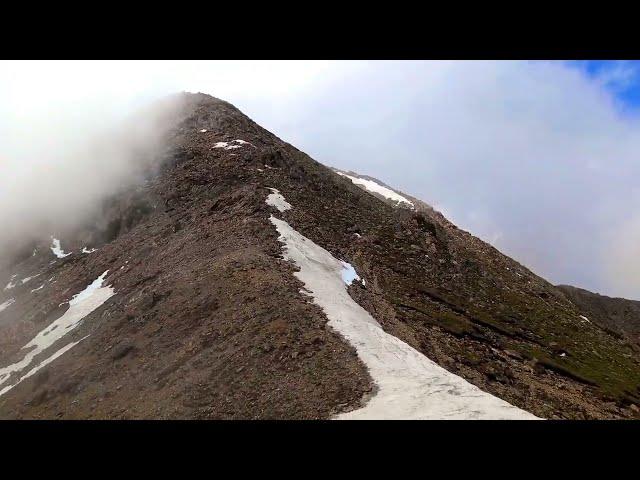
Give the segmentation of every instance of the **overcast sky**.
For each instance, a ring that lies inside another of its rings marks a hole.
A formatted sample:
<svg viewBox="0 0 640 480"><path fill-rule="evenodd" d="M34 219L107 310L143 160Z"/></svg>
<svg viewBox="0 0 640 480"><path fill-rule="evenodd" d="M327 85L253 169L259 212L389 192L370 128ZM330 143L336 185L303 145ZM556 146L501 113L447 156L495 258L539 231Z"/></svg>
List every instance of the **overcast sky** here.
<svg viewBox="0 0 640 480"><path fill-rule="evenodd" d="M56 159L52 151L73 144L79 134L84 136L150 100L178 90L202 91L231 102L261 125L326 164L370 175L432 204L457 225L488 241L552 282L572 284L605 294L640 298L640 67L633 62L331 62L327 61L275 62L189 62L0 62L0 202L9 190L12 196L29 195L28 189L15 188L30 171ZM31 163L36 151L41 163Z"/></svg>

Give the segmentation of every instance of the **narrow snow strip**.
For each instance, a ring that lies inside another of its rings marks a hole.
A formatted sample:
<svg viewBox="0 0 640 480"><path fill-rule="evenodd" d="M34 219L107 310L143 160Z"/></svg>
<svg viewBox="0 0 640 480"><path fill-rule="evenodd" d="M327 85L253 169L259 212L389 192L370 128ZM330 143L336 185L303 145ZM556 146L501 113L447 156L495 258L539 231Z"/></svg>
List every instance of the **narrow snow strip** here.
<svg viewBox="0 0 640 480"><path fill-rule="evenodd" d="M42 284L41 286L31 290L31 293L33 293L40 290L44 287L45 284Z"/></svg>
<svg viewBox="0 0 640 480"><path fill-rule="evenodd" d="M581 315L578 316L584 321L591 323L589 319L585 316Z"/></svg>
<svg viewBox="0 0 640 480"><path fill-rule="evenodd" d="M360 281L360 277L357 274L353 266L347 262L341 261L342 267L341 275L343 282L347 285L351 285L354 280Z"/></svg>
<svg viewBox="0 0 640 480"><path fill-rule="evenodd" d="M73 252L66 253L62 250L60 242L60 240L52 237L52 246L50 247L52 251L57 258L63 258L71 254Z"/></svg>
<svg viewBox="0 0 640 480"><path fill-rule="evenodd" d="M342 275L344 268L343 263L335 258L327 251L293 229L288 223L271 216L270 220L276 227L284 244L284 258L294 262L301 270L294 275L300 279L313 297L314 302L322 308L328 317L329 325L343 335L357 351L359 357L367 367L378 389L376 394L363 408L339 415L338 419L535 419L533 415L483 391L459 377L446 370L394 336L387 334L373 318L349 296Z"/></svg>
<svg viewBox="0 0 640 480"><path fill-rule="evenodd" d="M83 247L82 252L82 253L89 254L94 252L98 249L95 248L87 249L87 247Z"/></svg>
<svg viewBox="0 0 640 480"><path fill-rule="evenodd" d="M11 289L15 287L16 285L13 281L17 274L15 274L11 276L10 280L6 286L4 288L5 291Z"/></svg>
<svg viewBox="0 0 640 480"><path fill-rule="evenodd" d="M267 204L276 208L281 212L283 212L292 208L291 204L287 202L277 189L268 187L272 193L267 196L266 202Z"/></svg>
<svg viewBox="0 0 640 480"><path fill-rule="evenodd" d="M10 299L0 304L0 312L4 311L7 308L14 303L15 303L15 299L14 298L10 298Z"/></svg>
<svg viewBox="0 0 640 480"><path fill-rule="evenodd" d="M380 194L386 198L399 203L405 203L413 207L415 206L411 201L392 190L377 183L371 180L369 180L351 176L340 172L335 172L340 175L349 178L354 184L362 186L367 190L373 192Z"/></svg>
<svg viewBox="0 0 640 480"><path fill-rule="evenodd" d="M41 275L40 274L36 274L36 275L28 277L25 278L21 280L21 283L24 284L28 282L32 279L37 277Z"/></svg>
<svg viewBox="0 0 640 480"><path fill-rule="evenodd" d="M69 308L63 315L37 334L33 339L21 349L28 351L21 361L0 369L0 385L6 382L14 372L20 372L30 365L35 357L58 341L78 326L85 317L99 307L114 294L113 288L101 286L108 271L105 272L69 301Z"/></svg>
<svg viewBox="0 0 640 480"><path fill-rule="evenodd" d="M33 375L66 352L86 338L86 336L81 339L81 340L74 342L69 343L44 360L34 367L26 374L20 378L17 382L11 385L8 385L1 390L0 391L0 396L6 393L27 378Z"/></svg>

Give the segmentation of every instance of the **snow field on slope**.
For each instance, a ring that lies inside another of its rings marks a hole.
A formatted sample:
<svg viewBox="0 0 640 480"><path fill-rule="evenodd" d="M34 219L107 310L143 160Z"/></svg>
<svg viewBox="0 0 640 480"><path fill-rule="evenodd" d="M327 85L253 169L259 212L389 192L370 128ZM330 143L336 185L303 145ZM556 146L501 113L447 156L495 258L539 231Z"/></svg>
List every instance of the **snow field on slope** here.
<svg viewBox="0 0 640 480"><path fill-rule="evenodd" d="M366 366L377 388L377 392L363 408L339 415L337 419L537 419L535 416L483 391L465 380L441 367L401 340L385 332L370 314L354 301L347 292L348 278L343 275L350 265L335 258L327 251L296 231L287 223L271 215L270 220L280 235L279 240L283 245L283 257L294 263L301 269L294 275L301 280L314 302L322 308L329 320L328 324L344 337L356 350L359 357Z"/></svg>

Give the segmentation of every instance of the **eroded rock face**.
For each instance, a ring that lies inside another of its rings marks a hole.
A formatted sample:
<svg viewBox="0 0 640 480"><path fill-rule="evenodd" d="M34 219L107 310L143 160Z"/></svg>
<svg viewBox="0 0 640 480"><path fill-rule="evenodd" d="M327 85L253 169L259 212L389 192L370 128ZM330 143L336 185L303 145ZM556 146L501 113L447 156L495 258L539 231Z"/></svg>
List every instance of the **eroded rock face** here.
<svg viewBox="0 0 640 480"><path fill-rule="evenodd" d="M67 257L57 259L48 247L49 237L31 246L0 271L1 286L37 274L41 275L0 294L0 304L13 297L16 301L0 313L0 367L13 363L28 340L63 314L68 300L104 271L115 294L83 320L66 341L85 340L0 398L0 418L327 418L356 408L376 388L353 348L328 326L325 313L300 292L304 285L293 275L297 267L283 259L277 232L268 219L273 212L336 258L349 262L366 282L352 282L348 293L385 329L443 367L507 402L543 418L615 418L636 416L640 381L638 355L624 342L593 324L581 322L579 310L556 288L480 240L460 230L419 200L405 195L416 208L399 208L374 196L266 131L227 103L201 94L186 96L188 106L167 136L167 150L144 182L109 199L93 222L59 236ZM276 189L293 208L280 210L264 201Z"/></svg>

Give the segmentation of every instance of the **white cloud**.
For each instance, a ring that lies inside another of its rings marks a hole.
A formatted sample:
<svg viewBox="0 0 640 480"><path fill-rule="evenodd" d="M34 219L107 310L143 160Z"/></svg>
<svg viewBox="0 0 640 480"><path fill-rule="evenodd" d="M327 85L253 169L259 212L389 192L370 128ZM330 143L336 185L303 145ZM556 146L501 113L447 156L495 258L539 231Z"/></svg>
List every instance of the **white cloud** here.
<svg viewBox="0 0 640 480"><path fill-rule="evenodd" d="M445 210L456 223L486 239L497 241L499 247L553 282L571 283L606 293L640 297L640 267L629 261L640 241L639 194L636 184L639 177L640 126L633 117L620 115L610 85L631 81L624 63L604 77L593 78L560 62L191 62L128 62L0 63L0 128L3 170L0 187L20 181L20 172L42 171L58 159L56 152L75 142L80 125L100 126L120 117L147 100L178 90L202 91L230 101L263 126L324 163L376 176ZM30 153L23 158L40 158L36 163L8 161L15 152Z"/></svg>
<svg viewBox="0 0 640 480"><path fill-rule="evenodd" d="M620 115L614 98L602 82L558 62L377 62L364 65L357 72L316 88L310 98L299 98L284 111L292 121L283 121L276 115L262 119L263 123L322 162L376 176L443 209L454 222L489 241L555 283L571 283L605 293L640 297L639 267L623 259L634 254L633 244L640 243L640 232L627 228L640 204L636 183L639 176L640 127L635 119ZM632 239L621 245L619 238ZM614 248L623 253L613 255Z"/></svg>

